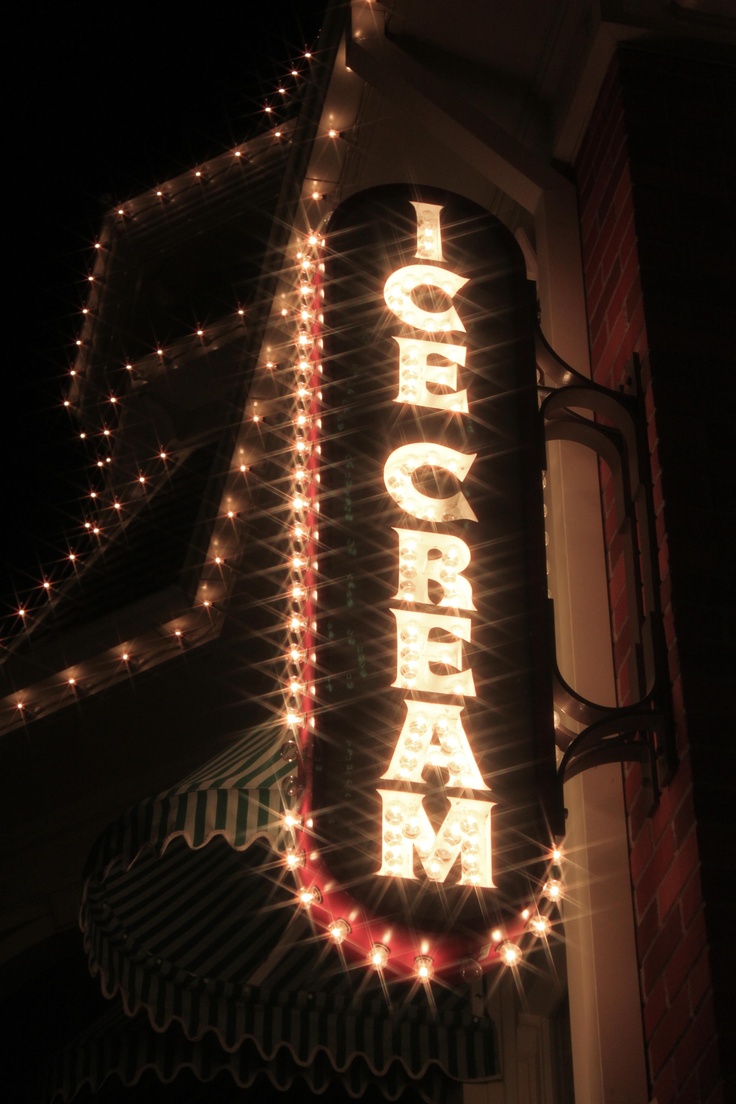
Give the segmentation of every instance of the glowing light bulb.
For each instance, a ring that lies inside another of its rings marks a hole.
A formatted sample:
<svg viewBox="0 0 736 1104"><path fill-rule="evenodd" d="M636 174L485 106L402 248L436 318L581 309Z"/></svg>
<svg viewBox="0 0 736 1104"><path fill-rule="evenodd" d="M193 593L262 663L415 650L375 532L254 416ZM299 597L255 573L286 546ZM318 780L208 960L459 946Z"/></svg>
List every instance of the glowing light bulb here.
<svg viewBox="0 0 736 1104"><path fill-rule="evenodd" d="M550 853L550 857L553 863L557 865L561 864L564 858L564 852L561 847L554 846Z"/></svg>
<svg viewBox="0 0 736 1104"><path fill-rule="evenodd" d="M69 685L73 687L74 686L76 685L76 679L72 677L71 677L67 680Z"/></svg>
<svg viewBox="0 0 736 1104"><path fill-rule="evenodd" d="M331 922L328 928L330 936L336 944L341 944L350 933L352 929L346 920L338 919Z"/></svg>
<svg viewBox="0 0 736 1104"><path fill-rule="evenodd" d="M547 916L543 914L537 914L530 919L528 925L529 930L539 937L547 936L551 930L551 922Z"/></svg>
<svg viewBox="0 0 736 1104"><path fill-rule="evenodd" d="M322 899L321 894L318 888L313 886L309 888L305 887L300 890L298 896L299 902L303 907L308 908L314 904L319 904Z"/></svg>
<svg viewBox="0 0 736 1104"><path fill-rule="evenodd" d="M388 962L390 953L390 948L383 944L375 943L371 948L369 959L374 968L379 969L385 968Z"/></svg>
<svg viewBox="0 0 736 1104"><path fill-rule="evenodd" d="M511 967L518 965L522 957L522 952L518 945L506 940L497 948L499 956L504 964Z"/></svg>
<svg viewBox="0 0 736 1104"><path fill-rule="evenodd" d="M545 883L542 890L543 894L549 901L556 902L564 898L564 885L560 880L552 878Z"/></svg>
<svg viewBox="0 0 736 1104"><path fill-rule="evenodd" d="M51 583L45 580L44 580L42 584L43 588L48 591L51 587Z"/></svg>
<svg viewBox="0 0 736 1104"><path fill-rule="evenodd" d="M23 608L19 608L17 612L19 617L24 618L26 615L27 611Z"/></svg>
<svg viewBox="0 0 736 1104"><path fill-rule="evenodd" d="M162 460L166 460L168 455L165 451L160 451L159 456Z"/></svg>
<svg viewBox="0 0 736 1104"><path fill-rule="evenodd" d="M122 654L121 659L122 661L126 663L128 662L130 658L129 653L126 652Z"/></svg>
<svg viewBox="0 0 736 1104"><path fill-rule="evenodd" d="M139 484L144 484L146 481L146 477L143 475L139 475L138 480Z"/></svg>
<svg viewBox="0 0 736 1104"><path fill-rule="evenodd" d="M284 860L286 865L289 869L294 870L304 867L305 863L305 854L303 850L297 849L287 849Z"/></svg>
<svg viewBox="0 0 736 1104"><path fill-rule="evenodd" d="M292 829L301 827L302 818L292 812L287 812L283 818L283 823L286 828Z"/></svg>
<svg viewBox="0 0 736 1104"><path fill-rule="evenodd" d="M414 968L416 976L423 982L428 982L433 977L433 961L431 957L423 955L415 957L414 962Z"/></svg>

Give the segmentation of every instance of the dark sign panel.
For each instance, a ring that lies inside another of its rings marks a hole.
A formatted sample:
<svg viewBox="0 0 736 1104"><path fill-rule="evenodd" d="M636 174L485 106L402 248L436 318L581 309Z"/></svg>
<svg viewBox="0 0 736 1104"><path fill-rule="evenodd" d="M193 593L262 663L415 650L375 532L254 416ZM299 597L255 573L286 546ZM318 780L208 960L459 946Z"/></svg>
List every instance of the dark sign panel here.
<svg viewBox="0 0 736 1104"><path fill-rule="evenodd" d="M343 203L328 224L325 261L325 328L320 508L317 691L312 807L321 856L336 884L349 891L363 913L440 938L452 929L454 939L475 938L537 895L548 852L554 785L553 711L545 634L546 578L533 328L535 304L520 251L509 231L480 207L458 196L421 188L390 186L363 192Z"/></svg>

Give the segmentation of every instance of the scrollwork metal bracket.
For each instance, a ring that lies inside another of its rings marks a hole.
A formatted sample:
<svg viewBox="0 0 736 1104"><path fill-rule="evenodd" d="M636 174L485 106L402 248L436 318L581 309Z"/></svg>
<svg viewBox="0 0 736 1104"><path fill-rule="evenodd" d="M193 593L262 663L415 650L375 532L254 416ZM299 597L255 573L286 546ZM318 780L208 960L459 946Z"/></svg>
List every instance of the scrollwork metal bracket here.
<svg viewBox="0 0 736 1104"><path fill-rule="evenodd" d="M557 742L562 755L557 772L561 783L591 767L612 762L639 762L651 788L653 808L677 765L667 653L662 620L651 476L639 363L635 357L632 362L632 393L613 391L586 378L559 359L538 330L536 340L537 363L545 378L540 408L546 441L570 441L592 450L611 473L616 525L624 563L627 610L632 641L628 673L634 702L613 708L588 701L567 684L555 662L554 691Z"/></svg>

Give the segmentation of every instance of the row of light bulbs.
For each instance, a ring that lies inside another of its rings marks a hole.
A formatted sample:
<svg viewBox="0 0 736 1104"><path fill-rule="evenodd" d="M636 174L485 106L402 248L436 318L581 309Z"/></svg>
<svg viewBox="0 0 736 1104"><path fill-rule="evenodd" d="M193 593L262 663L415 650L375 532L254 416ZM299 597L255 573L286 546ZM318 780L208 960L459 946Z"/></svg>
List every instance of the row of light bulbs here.
<svg viewBox="0 0 736 1104"><path fill-rule="evenodd" d="M91 297L81 311L86 323L82 333L75 339L75 346L80 351L89 343L88 327L95 313L97 289L103 281L108 242L100 240L93 243L94 262L84 281L90 288ZM270 119L289 96L289 85L309 75L309 68L315 56L313 51L306 50L298 59L292 62L276 89L277 108L272 101L264 104L261 112ZM26 627L34 605L34 593L21 600L15 610L15 614L6 627L3 637L12 636L17 627ZM98 539L104 535L104 526L97 520L86 520L82 524L86 535ZM53 582L43 577L39 589L47 596L51 596L55 588L63 583L64 577ZM212 174L201 168L193 169L191 175L196 182L203 183L213 180ZM67 565L78 568L82 557L78 551L70 548L65 558ZM105 471L112 462L111 456L107 455L96 459L93 467L100 472ZM122 204L114 210L121 219L134 213L131 205ZM171 194L164 188L154 188L154 197L159 200L171 199ZM110 444L113 437L113 431L104 424L99 434ZM125 506L116 497L111 504L111 508L119 515ZM236 159L241 159L248 150L247 146L231 150ZM62 399L62 406L71 412L74 404L68 396ZM106 399L113 407L121 401L117 395L111 394ZM141 473L138 478L139 490L147 481L148 477ZM157 457L161 460L169 459L170 455L163 448ZM157 346L156 355L163 360L167 351ZM338 138L340 133L330 128L327 135L331 138ZM124 367L130 374L134 372L134 365L126 361ZM206 336L206 331L197 327L196 334L200 339ZM80 374L74 366L69 372L72 378ZM312 199L322 199L322 194L315 189ZM82 431L79 436L82 441L88 439L88 432ZM283 137L283 131L278 129L272 133L278 138ZM246 310L238 308L237 315L242 320ZM97 492L93 492L90 497L98 498Z"/></svg>
<svg viewBox="0 0 736 1104"><path fill-rule="evenodd" d="M503 964L510 967L518 967L523 960L524 952L521 946L501 929L497 928L490 932L491 942L498 957ZM546 940L550 936L553 926L551 918L538 903L532 908L525 908L521 913L520 918L530 936ZM366 956L366 964L378 970L388 968L392 950L386 943L372 943ZM352 933L352 927L346 919L340 917L329 920L326 926L326 935L335 944L342 945ZM311 884L301 886L297 893L296 904L306 909L324 904L320 888ZM564 884L560 878L550 876L544 884L541 895L552 905L558 906L564 897ZM425 952L414 957L414 974L420 981L428 982L433 978L435 970L433 958ZM295 875L306 865L306 855L302 848L295 846L286 849L284 859L285 866ZM549 855L551 871L559 872L564 856L561 848L554 846ZM286 813L282 825L291 832L302 826L302 819L293 813ZM481 972L477 960L467 960L462 967L465 976L477 976ZM313 821L309 819L306 826L312 828Z"/></svg>
<svg viewBox="0 0 736 1104"><path fill-rule="evenodd" d="M45 571L36 588L21 599L4 625L3 638L8 638L28 627L32 615L50 605L65 583L88 559L88 553L70 543L53 572ZM99 678L116 680L114 673L121 661L125 669L148 663L144 655L134 658L127 650L121 653L119 648L99 656L99 663L88 673L89 679L60 672L58 682L54 681L49 702L49 688L39 688L40 701L29 701L27 692L12 697L7 704L15 717L24 718L39 715L62 701L53 687L66 686L77 692L88 680L95 684ZM93 245L93 262L85 279L90 295L81 310L85 325L74 343L78 358L68 374L73 383L85 373L81 370L89 343L90 325L95 317L99 290L104 283L109 246L104 233ZM94 505L109 508L111 517L122 520L128 499L149 489L155 474L152 469L150 474L140 473L129 487L112 491L89 490L88 495ZM157 207L150 199L164 201L172 197L165 188L156 188L151 196L148 192L138 200L120 205L110 213L113 219L124 220ZM208 169L198 168L180 178L177 183L212 183L220 171L224 171L229 163L227 154L208 163ZM88 517L81 522L82 535L93 539L92 556L106 528L99 517ZM314 54L308 50L289 69L288 76L294 81L308 76ZM183 646L188 639L199 640L203 631L196 618L189 632L179 627L170 629L171 639ZM93 468L109 482L113 460L110 454L97 457ZM119 412L124 399L112 393L101 398L101 404L109 404L109 414ZM109 446L114 438L114 430L103 416L98 435ZM133 381L146 369L144 362L139 366L127 361L121 366ZM150 462L158 464L177 460L175 456L163 446ZM157 346L153 353L153 360L163 364L176 351ZM251 153L251 144L242 145L229 151L236 160L246 160ZM207 343L209 331L197 326L193 336ZM234 324L243 324L246 309L238 306L234 318ZM212 597L202 597L199 604L208 612L214 607ZM316 201L324 197L316 180L310 197ZM224 567L224 558L215 552L210 558L215 567ZM62 400L63 407L73 414L74 403L68 394ZM278 86L278 95L283 98L288 94L287 77ZM80 441L89 441L94 435L94 430L82 430L79 434ZM234 509L223 510L223 516L232 522L238 514ZM165 640L168 634L165 625L154 636ZM237 470L242 474L248 471L247 463L240 463ZM252 148L256 158L260 147L257 140ZM329 138L339 137L338 133L330 130ZM264 106L264 115L272 117L273 111L266 111ZM273 137L282 137L282 133L272 131ZM206 582L201 593L207 594ZM221 324L216 327L218 334L222 328ZM58 570L65 563L67 570ZM47 600L41 606L39 598Z"/></svg>
<svg viewBox="0 0 736 1104"><path fill-rule="evenodd" d="M314 525L318 509L319 408L321 379L322 274L324 270L320 254L324 242L316 233L309 233L296 252L297 283L293 308L283 307L282 316L293 315L295 322L291 409L292 443L290 541L285 586L289 635L284 683L284 753L291 761L306 760L316 720L312 714L315 607L314 579L318 533ZM391 949L385 942L365 942L365 936L353 928L348 918L334 914L340 907L334 895L315 884L307 867L307 853L314 822L301 798L303 787L297 773L287 777L284 789L293 806L282 819L289 844L283 852L283 864L297 882L296 904L318 917L325 935L333 944L363 947L364 962L380 972L390 967ZM437 721L443 764L467 774L467 765L458 751L455 716ZM499 961L512 968L520 965L523 955L522 947L499 929L490 934ZM532 937L548 938L553 924L538 902L520 915L525 929ZM443 566L442 586L448 602L455 596L459 555L451 549ZM421 982L429 983L435 975L435 960L423 950L413 958L413 976ZM561 879L549 876L540 895L553 906L565 895ZM404 583L408 583L413 549L406 547ZM550 855L553 870L562 863L562 851L555 847ZM268 361L267 370L276 366Z"/></svg>

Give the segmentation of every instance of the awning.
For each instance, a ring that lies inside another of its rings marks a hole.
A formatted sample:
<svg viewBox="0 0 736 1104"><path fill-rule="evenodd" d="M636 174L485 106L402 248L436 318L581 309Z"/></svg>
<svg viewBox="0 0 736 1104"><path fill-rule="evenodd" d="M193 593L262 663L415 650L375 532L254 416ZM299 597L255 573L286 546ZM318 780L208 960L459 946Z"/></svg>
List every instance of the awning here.
<svg viewBox="0 0 736 1104"><path fill-rule="evenodd" d="M385 1098L394 1100L408 1083L427 1101L449 1100L460 1082L486 1080L498 1074L493 1022L471 1014L468 991L406 982L389 984L379 974L351 964L295 902L294 885L283 864L283 814L287 806L280 787L293 768L274 748L273 732L265 728L248 733L237 745L171 790L130 810L102 836L89 861L80 917L91 971L100 976L103 992L116 1002L108 1016L63 1053L51 1094L70 1101L83 1084L100 1085L111 1073L131 1085L147 1066L165 1081L187 1066L205 1081L223 1069L241 1086L264 1074L277 1087L301 1077L316 1093L337 1078L351 1096L361 1096L368 1085L378 1083Z"/></svg>

